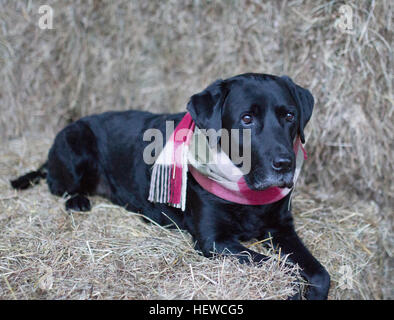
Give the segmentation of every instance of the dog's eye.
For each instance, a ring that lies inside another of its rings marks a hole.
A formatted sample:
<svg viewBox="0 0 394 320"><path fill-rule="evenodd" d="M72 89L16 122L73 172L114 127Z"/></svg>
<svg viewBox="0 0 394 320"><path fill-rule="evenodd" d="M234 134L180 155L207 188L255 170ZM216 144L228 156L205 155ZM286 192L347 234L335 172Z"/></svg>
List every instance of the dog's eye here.
<svg viewBox="0 0 394 320"><path fill-rule="evenodd" d="M253 118L250 114L246 114L242 116L242 122L245 124L251 124L253 120Z"/></svg>
<svg viewBox="0 0 394 320"><path fill-rule="evenodd" d="M288 112L285 117L286 121L291 122L293 121L295 116L294 115L293 113Z"/></svg>

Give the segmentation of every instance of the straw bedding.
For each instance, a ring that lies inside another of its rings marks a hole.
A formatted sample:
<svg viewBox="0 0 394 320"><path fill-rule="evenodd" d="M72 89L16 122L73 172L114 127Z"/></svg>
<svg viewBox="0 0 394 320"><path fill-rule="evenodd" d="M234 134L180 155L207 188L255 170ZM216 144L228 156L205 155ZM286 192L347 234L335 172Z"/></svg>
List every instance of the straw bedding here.
<svg viewBox="0 0 394 320"><path fill-rule="evenodd" d="M249 71L289 75L297 82L311 90L316 100L315 112L308 127L307 149L309 156L297 186L293 204L297 230L315 256L325 265L332 277L329 299L393 299L393 222L392 215L394 187L392 183L394 139L392 80L392 6L390 1L348 1L353 13L353 29L347 34L335 27L342 1L225 1L74 1L72 7L61 1L47 1L54 9L53 31L38 29L38 4L31 1L0 1L0 141L0 299L150 299L284 299L293 292L298 266L288 267L282 263L286 258L269 246L264 249L253 241L247 244L255 250L264 250L273 258L261 268L239 264L231 258L206 259L194 252L189 234L142 222L138 215L117 207L98 197L94 198L92 212L67 214L63 208L63 200L50 195L44 183L24 192L16 192L9 187L8 180L41 164L56 133L67 123L84 115L109 110L141 109L160 112L183 111L188 98L214 80Z"/></svg>

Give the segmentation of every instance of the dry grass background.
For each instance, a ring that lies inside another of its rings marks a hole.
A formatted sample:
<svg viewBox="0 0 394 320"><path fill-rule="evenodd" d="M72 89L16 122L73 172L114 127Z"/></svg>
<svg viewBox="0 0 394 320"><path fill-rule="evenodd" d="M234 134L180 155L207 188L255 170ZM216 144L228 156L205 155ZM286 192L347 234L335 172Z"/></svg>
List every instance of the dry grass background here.
<svg viewBox="0 0 394 320"><path fill-rule="evenodd" d="M0 275L0 297L7 299L179 298L184 299L281 299L292 293L294 281L276 255L262 268L240 265L231 259L208 260L193 252L188 234L142 223L137 215L114 206L100 198L95 198L93 212L65 214L61 199L50 196L45 184L24 192L14 192L9 186L8 179L38 166L44 159L54 136L66 123L83 115L109 110L142 109L154 111L183 111L188 98L214 80L249 71L289 75L299 83L311 90L316 99L315 111L308 129L307 149L310 156L296 191L294 211L298 231L316 257L325 265L332 276L330 299L394 299L393 254L393 143L394 139L392 79L392 1L345 1L353 9L353 29L350 35L334 27L342 1L172 1L73 1L72 6L63 1L45 1L54 8L54 30L42 30L37 27L39 1L0 1ZM339 287L344 265L352 271L353 290Z"/></svg>

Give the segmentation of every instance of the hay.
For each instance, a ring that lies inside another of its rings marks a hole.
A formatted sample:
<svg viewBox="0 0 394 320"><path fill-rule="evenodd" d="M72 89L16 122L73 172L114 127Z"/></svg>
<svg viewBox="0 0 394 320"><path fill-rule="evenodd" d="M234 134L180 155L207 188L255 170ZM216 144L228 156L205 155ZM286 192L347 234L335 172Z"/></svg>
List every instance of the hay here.
<svg viewBox="0 0 394 320"><path fill-rule="evenodd" d="M24 192L17 192L10 188L7 176L13 176L27 168L33 168L41 162L40 158L50 146L51 140L43 136L12 140L0 150L3 156L0 162L0 229L0 297L12 299L255 299L283 299L295 292L294 286L298 270L296 266L290 270L282 262L287 259L271 249L263 249L260 244L252 242L246 244L255 250L264 252L273 257L261 267L241 265L234 259L207 259L197 254L192 247L191 237L185 232L170 230L143 222L139 215L129 212L98 197L93 198L93 210L88 213L74 213L70 215L64 211L64 201L50 194L45 183ZM388 238L388 223L380 218L378 207L365 202L349 203L340 207L335 202L318 200L316 193L299 189L293 203L297 230L317 258L326 266L332 277L332 283L329 299L377 298L390 297L389 268L384 245L381 241ZM343 287L344 267L351 270L350 282L351 288Z"/></svg>
<svg viewBox="0 0 394 320"><path fill-rule="evenodd" d="M8 187L8 179L38 166L45 157L52 138L66 123L83 115L109 110L124 110L130 107L154 111L183 111L188 97L215 79L250 71L289 75L313 92L316 99L316 108L308 130L308 160L295 197L295 215L300 234L319 260L323 261L334 278L329 298L393 298L392 257L393 253L392 214L394 187L392 183L394 139L392 80L392 5L390 1L346 1L353 11L353 34L345 34L334 27L341 1L277 1L273 2L247 1L75 1L72 7L60 1L47 1L54 9L54 30L38 29L38 3L0 0L1 11L0 60L0 138L2 143L0 166L0 246L0 298L14 298L283 298L292 291L293 278L288 276L274 258L262 269L240 266L229 259L214 261L204 259L188 249L191 245L187 235L140 223L139 218L98 198L91 214L74 214L73 220L63 211L61 201L49 195L45 185L17 194ZM339 283L345 269L341 266L350 266L354 278L353 289L340 289ZM252 279L260 279L257 286Z"/></svg>

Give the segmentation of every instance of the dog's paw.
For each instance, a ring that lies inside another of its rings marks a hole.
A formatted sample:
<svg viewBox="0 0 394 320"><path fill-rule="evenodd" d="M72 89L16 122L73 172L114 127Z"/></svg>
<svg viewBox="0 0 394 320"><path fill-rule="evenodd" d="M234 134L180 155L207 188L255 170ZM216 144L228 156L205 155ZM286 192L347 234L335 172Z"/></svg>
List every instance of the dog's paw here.
<svg viewBox="0 0 394 320"><path fill-rule="evenodd" d="M290 296L287 297L287 300L304 300L304 294L303 296L304 288L304 283L303 283L297 280L295 290L296 288L296 293L294 295Z"/></svg>
<svg viewBox="0 0 394 320"><path fill-rule="evenodd" d="M90 211L91 209L91 205L89 199L84 196L80 195L75 195L68 199L65 204L66 210L83 211Z"/></svg>
<svg viewBox="0 0 394 320"><path fill-rule="evenodd" d="M330 276L327 271L323 268L322 269L319 273L317 273L308 279L309 284L307 288L306 295L305 295L307 300L327 300L328 296L328 293L330 285Z"/></svg>
<svg viewBox="0 0 394 320"><path fill-rule="evenodd" d="M322 292L321 290L311 287L310 286L307 291L305 296L307 300L327 300L327 296L328 294L324 291Z"/></svg>
<svg viewBox="0 0 394 320"><path fill-rule="evenodd" d="M300 291L298 292L294 295L288 297L287 300L302 300L302 294Z"/></svg>

